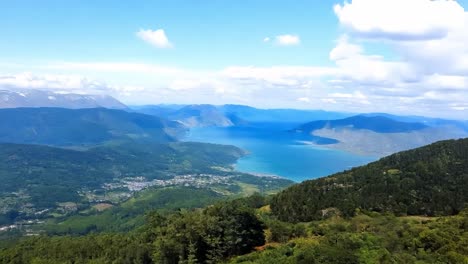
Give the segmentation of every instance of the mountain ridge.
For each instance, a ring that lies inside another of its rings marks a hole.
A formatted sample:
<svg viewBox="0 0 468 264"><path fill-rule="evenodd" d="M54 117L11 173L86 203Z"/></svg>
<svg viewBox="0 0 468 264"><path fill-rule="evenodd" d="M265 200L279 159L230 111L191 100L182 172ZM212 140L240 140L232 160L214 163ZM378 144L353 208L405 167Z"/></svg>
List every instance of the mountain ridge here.
<svg viewBox="0 0 468 264"><path fill-rule="evenodd" d="M304 124L297 128L296 131L311 132L318 129L327 128L336 129L343 128L362 129L369 130L380 133L395 133L408 132L416 130L420 130L429 127L421 123L413 122L414 123L396 121L396 120L387 117L381 116L374 116L356 115L348 118L333 120L323 120L313 121L309 123Z"/></svg>
<svg viewBox="0 0 468 264"><path fill-rule="evenodd" d="M132 113L120 110L101 108L71 109L61 108L9 108L5 109L0 109L0 142L60 145L75 145L103 143L107 141L125 139L139 139L163 142L175 141L177 137L185 133L186 129L179 123L154 116L136 113Z"/></svg>
<svg viewBox="0 0 468 264"><path fill-rule="evenodd" d="M174 106L170 105L168 106L164 105L146 106L137 108L136 111L142 113L162 117L179 122L190 128L197 127L211 127L209 126L226 127L242 124L244 121L234 115L230 115L225 113L217 106L206 104L199 104L195 105L178 105Z"/></svg>
<svg viewBox="0 0 468 264"><path fill-rule="evenodd" d="M208 126L224 126L247 125L250 123L265 122L307 122L308 120L322 118L341 118L350 116L350 114L317 110L281 109L262 109L244 105L234 105L230 104L222 105L200 104L192 105L150 105L135 107L132 108L138 112L165 117L169 119L177 120L188 125L193 127ZM214 117L215 121L209 120L209 116Z"/></svg>
<svg viewBox="0 0 468 264"><path fill-rule="evenodd" d="M38 107L55 107L75 109L88 108L98 108L100 107L114 109L120 109L124 110L129 108L127 106L113 97L108 95L96 95L65 93L60 93L42 90L34 90L18 89L12 90L0 89L0 108Z"/></svg>
<svg viewBox="0 0 468 264"><path fill-rule="evenodd" d="M468 132L461 128L462 124L458 122L459 126L455 125L456 121L450 122L436 123L431 126L420 122L408 122L395 120L387 116L362 114L342 119L334 120L320 120L307 123L301 125L290 131L293 133L298 133L309 137L302 141L307 144L315 144L330 148L343 150L363 155L380 156L380 157L400 151L418 147L441 140L461 138L468 136Z"/></svg>
<svg viewBox="0 0 468 264"><path fill-rule="evenodd" d="M463 139L440 141L426 146L394 154L363 166L315 180L309 180L288 188L274 197L271 206L272 212L284 221L298 222L315 220L320 219L329 212L337 211L346 216L354 215L356 209L383 212L390 212L399 215L452 215L462 210L468 200L468 173L468 138Z"/></svg>

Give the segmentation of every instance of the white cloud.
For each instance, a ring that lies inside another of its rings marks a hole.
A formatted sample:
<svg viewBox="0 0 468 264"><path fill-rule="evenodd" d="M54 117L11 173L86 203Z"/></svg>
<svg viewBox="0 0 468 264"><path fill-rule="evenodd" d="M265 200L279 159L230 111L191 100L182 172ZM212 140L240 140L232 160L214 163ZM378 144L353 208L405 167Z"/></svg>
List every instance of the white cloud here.
<svg viewBox="0 0 468 264"><path fill-rule="evenodd" d="M275 40L278 45L286 46L290 46L299 45L300 43L300 37L297 35L285 34L283 35L279 35L275 37Z"/></svg>
<svg viewBox="0 0 468 264"><path fill-rule="evenodd" d="M271 38L270 40L270 37L265 37L263 40L263 42L270 42Z"/></svg>
<svg viewBox="0 0 468 264"><path fill-rule="evenodd" d="M428 22L414 11L414 20L422 19L425 23L403 28L400 24L399 13L376 19L362 18L355 14L365 11L365 4L370 4L369 8L378 8L372 3L360 0L340 6L337 14L345 30L328 56L334 66L300 66L282 65L267 67L241 66L228 66L218 69L206 70L171 67L155 64L119 62L66 62L27 67L44 72L50 71L66 73L62 76L32 76L0 77L0 86L13 85L39 87L43 86L56 89L68 87L70 91L92 91L112 93L127 103L240 103L263 107L295 107L299 105L325 109L358 112L382 112L444 116L467 119L468 110L468 14L464 13L465 19L461 26L451 20L446 23L436 20ZM281 44L278 36L264 39L272 44ZM454 4L436 0L452 12ZM381 44L389 48L384 56L378 51ZM297 35L297 40L286 39L285 44L301 43ZM23 67L15 64L8 69L18 71ZM427 1L416 0L408 7ZM373 53L368 52L368 43L372 43ZM93 79L106 80L109 84L93 81ZM400 0L387 0L401 6ZM435 34L442 31L432 29L443 28L443 34ZM425 22L430 24L426 30ZM387 56L390 50L392 56ZM369 23L365 28L364 22Z"/></svg>
<svg viewBox="0 0 468 264"><path fill-rule="evenodd" d="M34 66L38 69L49 70L66 69L73 72L80 72L80 75L67 75L33 74L27 73L12 75L4 75L0 77L0 87L11 87L32 88L74 93L109 94L128 103L212 103L216 104L229 103L249 104L262 107L298 107L298 102L318 108L359 112L378 111L396 113L406 113L426 115L430 113L445 116L459 117L467 114L466 103L468 96L466 86L467 80L464 76L439 74L419 75L414 80L408 81L406 76L411 69L410 64L403 62L390 62L379 56L366 54L363 47L343 37L337 44L337 50L331 52L330 57L335 58L336 67L275 66L269 67L233 66L218 70L206 71L199 71L191 69L173 68L149 64L135 64L102 62L82 63L75 62ZM122 76L128 71L134 82L124 83L107 78L105 82L83 77L87 71L108 74L112 76ZM143 79L148 80L142 84L134 81ZM354 47L349 49L345 46Z"/></svg>
<svg viewBox="0 0 468 264"><path fill-rule="evenodd" d="M464 76L456 76L435 74L433 75L427 76L425 80L424 81L427 85L429 87L439 87L442 89L462 89L460 90L468 89L468 77Z"/></svg>
<svg viewBox="0 0 468 264"><path fill-rule="evenodd" d="M421 42L422 43L408 42L395 43L395 45L405 60L411 63L420 70L428 74L434 74L436 73L448 75L468 75L468 45L465 44L468 43L468 12L465 12L465 18L463 26L452 30L444 38Z"/></svg>
<svg viewBox="0 0 468 264"><path fill-rule="evenodd" d="M353 81L365 84L373 84L380 85L384 84L389 85L395 84L403 80L411 79L415 74L408 64L396 61L386 61L382 56L365 54L363 47L354 43L350 43L348 37L342 36L338 41L336 46L330 53L330 60L335 61L338 68L338 72L337 76L341 78L341 81Z"/></svg>
<svg viewBox="0 0 468 264"><path fill-rule="evenodd" d="M345 36L338 39L336 47L330 52L330 59L336 63L338 73L330 84L335 88L340 88L344 92L330 93L339 104L346 105L345 100L358 99L351 96L350 90L360 89L374 110L403 112L426 115L433 112L439 115L466 116L468 112L465 108L468 95L468 31L468 14L456 1L436 0L353 0L352 2L335 6L335 12L345 31ZM384 45L393 52L393 60L389 60L378 54L367 54L366 49L368 42L378 51L378 45ZM454 114L453 109L460 112ZM352 104L345 107L353 108Z"/></svg>
<svg viewBox="0 0 468 264"><path fill-rule="evenodd" d="M338 89L338 91L329 93L323 102L335 102L349 110L354 109L359 112L374 111L426 115L434 114L445 116L462 117L464 103L468 97L468 83L466 75L456 75L444 74L444 69L434 71L437 73L422 71L420 67L425 66L416 60L398 60L392 61L386 60L383 56L366 54L364 47L343 36L337 43L336 47L330 53L330 59L335 61L337 68L337 73L332 80L328 89ZM454 115L454 109L453 103L460 113ZM422 41L417 42L423 45Z"/></svg>
<svg viewBox="0 0 468 264"><path fill-rule="evenodd" d="M464 9L455 1L447 0L353 0L350 3L346 2L342 5L338 4L334 6L334 10L341 24L354 33L358 35L374 38L379 38L397 40L420 40L437 39L445 37L450 31L463 25L464 15Z"/></svg>
<svg viewBox="0 0 468 264"><path fill-rule="evenodd" d="M306 97L299 97L301 98L297 98L297 101L305 103L310 103L311 99L310 101L310 98Z"/></svg>
<svg viewBox="0 0 468 264"><path fill-rule="evenodd" d="M360 45L353 44L348 41L348 36L344 35L339 38L339 39L336 46L331 51L329 55L330 60L335 61L337 61L360 55L363 53L363 49Z"/></svg>
<svg viewBox="0 0 468 264"><path fill-rule="evenodd" d="M103 82L93 80L77 75L68 75L46 74L34 74L27 72L23 73L6 75L0 75L0 87L13 88L38 89L47 90L64 93L92 94L113 93L115 87L110 86Z"/></svg>
<svg viewBox="0 0 468 264"><path fill-rule="evenodd" d="M468 13L456 1L444 0L353 0L353 2L335 6L335 12L341 23L352 37L362 42L371 41L375 44L384 43L391 46L401 60L412 68L414 72L425 75L468 75L468 24ZM382 42L382 40L392 40L389 42ZM364 53L362 49L358 53Z"/></svg>
<svg viewBox="0 0 468 264"><path fill-rule="evenodd" d="M335 99L329 98L322 98L321 101L328 104L337 104L337 101Z"/></svg>
<svg viewBox="0 0 468 264"><path fill-rule="evenodd" d="M464 103L466 104L451 104L451 108L454 110L459 111L464 111L468 110L468 103Z"/></svg>
<svg viewBox="0 0 468 264"><path fill-rule="evenodd" d="M146 42L158 48L170 48L173 46L170 42L166 35L165 31L163 29L159 29L155 30L147 29L148 30L140 29L136 34L137 36Z"/></svg>
<svg viewBox="0 0 468 264"><path fill-rule="evenodd" d="M98 71L103 72L110 72L117 73L122 72L143 73L159 75L177 75L181 74L184 70L179 68L164 66L153 64L137 63L115 62L62 62L60 63L53 63L46 66L45 67L50 69L59 70Z"/></svg>
<svg viewBox="0 0 468 264"><path fill-rule="evenodd" d="M282 66L264 67L242 66L232 66L224 69L222 72L223 75L229 78L236 79L250 79L261 80L274 83L279 80L283 80L292 79L319 78L324 76L333 75L337 72L335 68L331 67L293 66Z"/></svg>
<svg viewBox="0 0 468 264"><path fill-rule="evenodd" d="M343 99L349 102L351 101L352 102L360 104L366 104L368 105L372 103L369 101L367 96L365 95L360 91L355 91L352 93L333 93L329 94L327 99L328 99L335 102L338 100L342 100L343 102Z"/></svg>

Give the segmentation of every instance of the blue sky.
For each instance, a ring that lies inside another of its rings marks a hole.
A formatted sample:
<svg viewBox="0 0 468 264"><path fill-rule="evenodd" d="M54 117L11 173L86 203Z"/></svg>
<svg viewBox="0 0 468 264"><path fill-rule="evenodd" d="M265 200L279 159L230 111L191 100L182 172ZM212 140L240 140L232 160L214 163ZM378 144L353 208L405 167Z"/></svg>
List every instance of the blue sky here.
<svg viewBox="0 0 468 264"><path fill-rule="evenodd" d="M129 104L175 103L238 103L270 108L283 107L369 112L387 112L403 114L420 114L459 118L468 117L468 48L468 28L467 1L394 0L312 1L267 1L261 0L227 1L25 1L17 0L2 2L0 25L0 88L46 89L78 93L107 93Z"/></svg>
<svg viewBox="0 0 468 264"><path fill-rule="evenodd" d="M8 40L0 43L1 56L9 60L89 60L155 62L171 65L189 67L220 68L227 64L242 65L268 66L274 64L328 64L328 52L333 46L338 33L337 22L332 11L333 1L322 1L318 4L310 1L269 1L171 1L120 1L9 1L2 4L3 14L0 23L0 33ZM175 46L174 50L157 50L139 40L134 34L138 29L163 28ZM262 41L266 36L273 36L281 34L296 34L301 36L302 45L294 49L283 49L279 53L277 47L264 45Z"/></svg>

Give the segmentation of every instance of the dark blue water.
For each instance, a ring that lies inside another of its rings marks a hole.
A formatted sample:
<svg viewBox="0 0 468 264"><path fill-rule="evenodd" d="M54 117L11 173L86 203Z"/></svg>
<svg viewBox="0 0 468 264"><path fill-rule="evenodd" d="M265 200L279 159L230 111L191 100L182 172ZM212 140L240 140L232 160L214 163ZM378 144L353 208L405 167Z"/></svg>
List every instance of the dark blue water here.
<svg viewBox="0 0 468 264"><path fill-rule="evenodd" d="M297 135L287 131L296 125L295 124L277 123L263 123L248 127L233 127L223 128L213 127L192 129L185 140L234 145L248 151L249 155L240 159L235 168L244 172L278 175L298 182L304 180L317 178L357 166L376 160L376 157L363 156L337 150L332 150L321 147L306 145L298 142L308 139L306 135Z"/></svg>

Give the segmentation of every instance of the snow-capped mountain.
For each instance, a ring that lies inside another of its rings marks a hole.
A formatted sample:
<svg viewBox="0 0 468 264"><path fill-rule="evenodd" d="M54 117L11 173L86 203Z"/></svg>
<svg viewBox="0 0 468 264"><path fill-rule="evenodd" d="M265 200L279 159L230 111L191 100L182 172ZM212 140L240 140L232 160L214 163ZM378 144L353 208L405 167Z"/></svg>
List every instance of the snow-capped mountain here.
<svg viewBox="0 0 468 264"><path fill-rule="evenodd" d="M94 108L101 107L115 109L125 109L128 107L111 96L103 95L90 95L72 94L56 93L48 91L36 90L0 90L0 108L34 107L56 107L76 109L83 108Z"/></svg>

